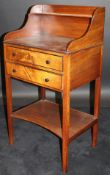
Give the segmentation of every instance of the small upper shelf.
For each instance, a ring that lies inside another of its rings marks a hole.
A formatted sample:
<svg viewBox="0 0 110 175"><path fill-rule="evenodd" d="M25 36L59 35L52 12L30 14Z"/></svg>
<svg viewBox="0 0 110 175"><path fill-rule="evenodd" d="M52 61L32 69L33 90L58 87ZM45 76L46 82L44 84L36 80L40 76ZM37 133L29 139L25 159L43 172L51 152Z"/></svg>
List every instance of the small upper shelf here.
<svg viewBox="0 0 110 175"><path fill-rule="evenodd" d="M79 50L96 46L101 45L103 42L104 19L105 9L102 7L80 6L76 6L54 5L36 5L31 8L31 9L28 15L25 25L20 29L9 33L5 36L4 41L6 43L10 43L15 45L19 45L41 49L48 51L60 52L67 53L79 51Z"/></svg>

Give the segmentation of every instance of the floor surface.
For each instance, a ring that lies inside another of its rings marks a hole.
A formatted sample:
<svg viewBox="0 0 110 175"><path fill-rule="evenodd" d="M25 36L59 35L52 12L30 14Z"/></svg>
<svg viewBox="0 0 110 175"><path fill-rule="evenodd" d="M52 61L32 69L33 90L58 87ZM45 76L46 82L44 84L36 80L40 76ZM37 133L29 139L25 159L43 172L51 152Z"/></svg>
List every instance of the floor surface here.
<svg viewBox="0 0 110 175"><path fill-rule="evenodd" d="M8 138L7 133L5 116L3 108L1 106L0 111L0 175L62 175L61 162L61 156L60 152L59 139L55 136L44 129L34 124L23 121L16 119L14 121L14 144L9 146L8 142ZM101 109L100 118L100 122L99 137L97 146L95 149L91 148L91 139L90 130L85 133L79 137L70 144L69 151L69 164L68 171L67 175L110 175L110 108ZM88 111L88 108L82 108L79 110Z"/></svg>

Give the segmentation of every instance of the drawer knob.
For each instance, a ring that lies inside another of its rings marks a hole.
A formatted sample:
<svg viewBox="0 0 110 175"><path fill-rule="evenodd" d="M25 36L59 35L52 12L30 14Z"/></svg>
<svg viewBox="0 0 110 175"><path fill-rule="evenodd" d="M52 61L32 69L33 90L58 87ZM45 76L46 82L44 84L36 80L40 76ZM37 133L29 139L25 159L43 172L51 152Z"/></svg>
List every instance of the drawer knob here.
<svg viewBox="0 0 110 175"><path fill-rule="evenodd" d="M46 60L46 64L50 64L50 60Z"/></svg>
<svg viewBox="0 0 110 175"><path fill-rule="evenodd" d="M12 56L15 57L16 55L15 51L14 53L13 51Z"/></svg>
<svg viewBox="0 0 110 175"><path fill-rule="evenodd" d="M45 82L49 82L49 79L47 78L45 78Z"/></svg>
<svg viewBox="0 0 110 175"><path fill-rule="evenodd" d="M14 73L17 71L14 69L11 71Z"/></svg>

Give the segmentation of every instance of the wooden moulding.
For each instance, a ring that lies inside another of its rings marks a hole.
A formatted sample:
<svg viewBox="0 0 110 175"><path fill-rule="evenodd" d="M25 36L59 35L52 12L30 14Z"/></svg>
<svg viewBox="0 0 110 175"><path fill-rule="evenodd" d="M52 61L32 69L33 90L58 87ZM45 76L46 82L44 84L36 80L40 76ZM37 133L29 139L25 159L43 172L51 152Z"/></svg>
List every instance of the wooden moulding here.
<svg viewBox="0 0 110 175"><path fill-rule="evenodd" d="M48 4L50 5L46 4L48 5L44 4L36 4L38 5L34 5L31 9L30 13L34 13L39 14L39 13L44 14L51 14L70 15L68 14L73 15L77 15L79 14L81 16L85 15L86 16L92 17L92 15L95 9L96 9L95 5L94 7L86 6L76 6L66 5L62 5Z"/></svg>
<svg viewBox="0 0 110 175"><path fill-rule="evenodd" d="M12 113L12 117L15 118L21 119L26 121L34 123L42 127L47 129L53 133L61 138L62 138L62 115L61 106L58 104L45 100L41 100L28 106L22 108ZM92 126L97 122L97 118L96 117L86 113L71 109L70 116L70 120L69 137L69 141L70 141L75 138L83 132L88 129Z"/></svg>

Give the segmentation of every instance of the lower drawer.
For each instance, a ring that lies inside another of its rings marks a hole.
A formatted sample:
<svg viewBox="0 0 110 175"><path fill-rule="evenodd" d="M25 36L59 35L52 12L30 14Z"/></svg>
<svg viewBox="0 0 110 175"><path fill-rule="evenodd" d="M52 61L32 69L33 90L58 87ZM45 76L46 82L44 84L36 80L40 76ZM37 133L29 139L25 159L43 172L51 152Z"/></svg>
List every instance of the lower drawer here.
<svg viewBox="0 0 110 175"><path fill-rule="evenodd" d="M16 64L10 63L6 63L7 73L11 75L12 77L16 78L32 83L40 85L47 87L53 88L61 90L62 88L62 76L52 73L36 69L34 69L29 67L23 66Z"/></svg>

